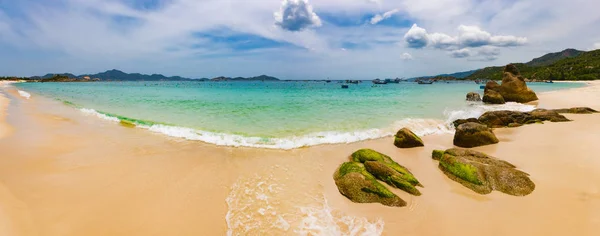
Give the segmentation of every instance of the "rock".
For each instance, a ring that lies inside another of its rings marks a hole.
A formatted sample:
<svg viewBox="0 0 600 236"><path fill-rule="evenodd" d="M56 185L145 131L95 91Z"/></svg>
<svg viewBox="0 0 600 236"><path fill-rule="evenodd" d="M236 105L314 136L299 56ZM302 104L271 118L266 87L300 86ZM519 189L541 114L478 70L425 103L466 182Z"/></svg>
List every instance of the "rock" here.
<svg viewBox="0 0 600 236"><path fill-rule="evenodd" d="M424 146L423 141L415 134L409 129L407 128L401 128L396 134L394 140L394 145L399 148L408 148L419 147Z"/></svg>
<svg viewBox="0 0 600 236"><path fill-rule="evenodd" d="M507 127L513 128L523 126L523 124L515 123L509 123Z"/></svg>
<svg viewBox="0 0 600 236"><path fill-rule="evenodd" d="M504 98L503 97L500 93L493 90L489 90L485 92L482 100L484 103L493 104L504 104L505 102Z"/></svg>
<svg viewBox="0 0 600 236"><path fill-rule="evenodd" d="M566 118L553 110L537 109L530 112L508 111L490 111L485 113L478 118L479 123L484 124L491 128L512 127L516 127L520 125L537 123L541 123L544 121L558 122L562 122L571 121Z"/></svg>
<svg viewBox="0 0 600 236"><path fill-rule="evenodd" d="M366 170L378 179L383 181L392 186L403 190L413 195L420 196L421 194L419 190L412 184L405 179L403 175L386 165L381 162L375 161L368 161L364 163Z"/></svg>
<svg viewBox="0 0 600 236"><path fill-rule="evenodd" d="M453 142L455 145L460 147L469 148L481 146L498 143L499 141L489 127L479 123L470 122L459 125L456 129Z"/></svg>
<svg viewBox="0 0 600 236"><path fill-rule="evenodd" d="M524 79L514 64L510 64L505 67L503 75L502 83L498 91L506 102L514 102L525 103L533 101L538 100L538 98L535 93L530 89L527 86Z"/></svg>
<svg viewBox="0 0 600 236"><path fill-rule="evenodd" d="M439 169L447 176L451 179L476 192L482 194L487 194L495 190L511 195L518 196L524 196L530 194L535 188L535 184L532 182L527 173L517 170L515 166L508 162L487 155L483 153L470 150L453 148L445 151L438 150L434 150L432 154L432 158L439 161Z"/></svg>
<svg viewBox="0 0 600 236"><path fill-rule="evenodd" d="M373 203L377 202L387 206L399 207L406 206L406 202L390 191L383 185L376 180L374 176L367 172L363 164L356 162L344 162L339 168L334 175L334 179L340 193L350 199L351 201L359 203Z"/></svg>
<svg viewBox="0 0 600 236"><path fill-rule="evenodd" d="M497 82L492 80L492 81L487 82L484 91L484 93L490 91L494 91L499 92L500 90L500 86Z"/></svg>
<svg viewBox="0 0 600 236"><path fill-rule="evenodd" d="M479 93L473 92L469 92L466 96L466 100L469 101L481 101L481 98Z"/></svg>
<svg viewBox="0 0 600 236"><path fill-rule="evenodd" d="M552 110L558 113L564 113L581 114L590 114L599 112L595 110L588 107L577 107L573 108L559 109L554 109Z"/></svg>
<svg viewBox="0 0 600 236"><path fill-rule="evenodd" d="M462 124L470 122L479 123L478 119L476 118L470 118L466 119L460 119L453 121L453 124L455 128Z"/></svg>
<svg viewBox="0 0 600 236"><path fill-rule="evenodd" d="M394 161L388 156L384 154L378 152L371 149L360 149L352 154L352 159L354 162L365 163L369 161L374 161L379 162L385 165L398 173L405 181L410 183L414 186L423 186L419 182L407 168L401 165ZM386 182L385 178L380 180Z"/></svg>

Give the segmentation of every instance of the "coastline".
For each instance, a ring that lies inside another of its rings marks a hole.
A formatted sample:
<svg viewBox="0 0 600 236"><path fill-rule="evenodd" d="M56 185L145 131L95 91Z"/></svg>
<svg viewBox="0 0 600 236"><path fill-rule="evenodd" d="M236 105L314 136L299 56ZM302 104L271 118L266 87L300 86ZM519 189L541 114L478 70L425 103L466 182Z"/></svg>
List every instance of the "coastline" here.
<svg viewBox="0 0 600 236"><path fill-rule="evenodd" d="M594 156L596 143L600 138L599 115L567 115L573 122L526 126L518 128L495 130L502 143L475 149L511 162L530 175L537 189L527 197L512 197L495 192L488 195L479 195L446 178L431 159L431 150L452 148L452 134L424 136L426 147L404 150L394 148L390 137L345 144L329 144L289 150L281 150L219 146L150 134L146 130L133 129L96 119L87 119L79 112L54 101L38 99L23 104L10 103L15 112L6 118L15 131L0 141L0 149L4 153L0 159L0 209L11 209L6 227L19 235L65 235L188 235L193 234L222 235L228 232L254 235L263 234L338 233L348 227L344 220L361 227L362 232L381 232L385 235L405 234L414 235L478 235L482 232L494 232L500 235L558 235L562 234L595 235L598 231L595 226L600 223L600 189L596 183L600 183L600 160ZM408 167L425 185L419 198L398 191L394 191L410 205L404 208L392 208L374 204L355 204L340 195L331 177L336 168L354 151L361 148L371 148L387 154L399 163ZM584 87L539 94L539 106L546 108L585 106L600 109L600 81L595 81ZM25 99L11 91L8 99ZM280 221L279 215L288 225L284 224L270 225ZM238 231L251 224L250 231ZM326 228L332 224L339 227Z"/></svg>

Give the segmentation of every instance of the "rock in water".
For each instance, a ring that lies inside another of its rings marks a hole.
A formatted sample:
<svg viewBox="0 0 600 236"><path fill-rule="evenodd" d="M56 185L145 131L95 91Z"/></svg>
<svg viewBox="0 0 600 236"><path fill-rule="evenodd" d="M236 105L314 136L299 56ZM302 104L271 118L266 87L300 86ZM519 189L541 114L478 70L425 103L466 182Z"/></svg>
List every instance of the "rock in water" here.
<svg viewBox="0 0 600 236"><path fill-rule="evenodd" d="M558 113L564 113L581 114L590 114L599 112L595 110L588 107L577 107L573 108L559 109L554 109L552 110Z"/></svg>
<svg viewBox="0 0 600 236"><path fill-rule="evenodd" d="M485 92L482 100L484 103L493 104L505 104L505 101L502 95L499 93L493 90L488 90L490 91Z"/></svg>
<svg viewBox="0 0 600 236"><path fill-rule="evenodd" d="M409 170L405 167L399 164L386 155L378 152L371 149L360 149L352 154L352 160L355 162L365 163L369 161L373 161L381 163L395 171L398 175L400 177L407 182L415 186L423 186L419 182ZM382 181L387 182L387 179L381 179ZM379 174L372 173L377 177Z"/></svg>
<svg viewBox="0 0 600 236"><path fill-rule="evenodd" d="M406 202L390 191L383 185L376 180L374 176L367 172L363 164L356 162L344 162L339 168L334 175L334 179L340 193L350 199L351 201L359 203L372 203L377 202L387 206L399 207L406 206Z"/></svg>
<svg viewBox="0 0 600 236"><path fill-rule="evenodd" d="M514 102L525 103L533 101L538 100L538 98L532 90L528 88L524 79L514 64L510 64L505 67L503 75L502 83L498 92L499 92L506 102Z"/></svg>
<svg viewBox="0 0 600 236"><path fill-rule="evenodd" d="M445 151L438 150L434 150L432 154L432 158L439 161L439 169L447 176L451 179L476 192L482 194L489 194L493 189L510 195L519 196L524 196L530 194L535 189L535 185L530 179L528 174L517 169L510 163L487 155L483 153L470 150L453 148Z"/></svg>
<svg viewBox="0 0 600 236"><path fill-rule="evenodd" d="M499 141L492 131L488 126L479 123L470 122L459 125L456 129L453 142L455 145L460 147L469 148L481 146L498 143Z"/></svg>
<svg viewBox="0 0 600 236"><path fill-rule="evenodd" d="M466 100L469 101L481 101L481 98L479 93L473 92L469 92L466 96Z"/></svg>
<svg viewBox="0 0 600 236"><path fill-rule="evenodd" d="M419 147L424 146L423 141L415 134L409 129L407 128L401 128L396 134L394 140L394 145L399 148L408 148Z"/></svg>

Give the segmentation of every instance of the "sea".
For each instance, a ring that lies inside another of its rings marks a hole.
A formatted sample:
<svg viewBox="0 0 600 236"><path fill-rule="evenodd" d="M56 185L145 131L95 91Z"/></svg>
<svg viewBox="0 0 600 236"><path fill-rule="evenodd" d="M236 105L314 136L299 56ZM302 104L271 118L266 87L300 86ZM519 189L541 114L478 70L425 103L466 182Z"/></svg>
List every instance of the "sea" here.
<svg viewBox="0 0 600 236"><path fill-rule="evenodd" d="M58 100L89 116L117 123L122 121L140 128L170 136L220 145L280 149L290 149L323 144L347 143L390 136L403 127L408 127L419 135L453 132L452 121L461 118L477 117L489 110L509 110L532 111L536 106L514 103L499 105L486 105L480 102L466 102L465 97L468 92L484 93L479 84L472 82L438 82L428 85L406 82L374 86L369 80L358 84L348 84L347 90L340 87L346 83L339 81L254 81L237 82L179 81L159 82L141 81L137 82L28 83L15 84L22 96L33 98L38 95ZM528 83L529 87L538 93L548 91L581 87L582 83Z"/></svg>

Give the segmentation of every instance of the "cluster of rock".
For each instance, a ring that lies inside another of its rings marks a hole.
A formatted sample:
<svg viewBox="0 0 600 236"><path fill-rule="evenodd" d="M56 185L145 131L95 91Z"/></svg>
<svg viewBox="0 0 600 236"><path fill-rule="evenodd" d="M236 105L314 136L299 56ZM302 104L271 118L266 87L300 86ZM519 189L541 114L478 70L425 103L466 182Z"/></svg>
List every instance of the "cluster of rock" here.
<svg viewBox="0 0 600 236"><path fill-rule="evenodd" d="M343 163L334 174L334 180L340 193L354 202L361 203L372 203L377 202L389 206L399 207L406 206L406 202L400 198L377 180L381 180L391 186L400 189L417 196L422 195L416 186L423 187L420 183L408 169L394 161L389 156L370 149L362 149L353 153L351 157L351 161Z"/></svg>
<svg viewBox="0 0 600 236"><path fill-rule="evenodd" d="M517 68L513 64L509 64L504 68L502 83L499 85L496 81L491 81L486 84L482 101L485 103L496 104L503 104L506 102L514 102L525 103L538 100L537 94L527 87L525 80L521 75Z"/></svg>
<svg viewBox="0 0 600 236"><path fill-rule="evenodd" d="M478 118L460 119L454 121L453 124L456 128L465 123L477 123L486 125L490 128L513 127L521 126L526 124L541 123L544 121L557 122L566 122L570 120L556 111L557 110L537 109L530 112L510 111L505 110L499 111L489 111L485 113Z"/></svg>
<svg viewBox="0 0 600 236"><path fill-rule="evenodd" d="M524 196L529 194L535 189L535 185L527 173L517 170L515 166L508 162L487 155L483 153L465 149L459 149L453 148L445 151L439 150L434 150L432 154L432 158L439 161L438 167L447 177L480 194L488 194L495 190L511 195L518 196Z"/></svg>

